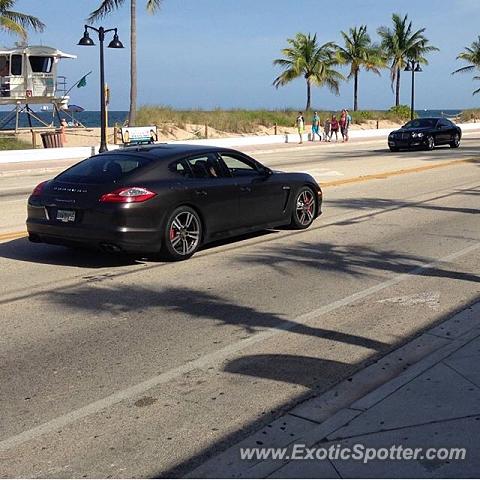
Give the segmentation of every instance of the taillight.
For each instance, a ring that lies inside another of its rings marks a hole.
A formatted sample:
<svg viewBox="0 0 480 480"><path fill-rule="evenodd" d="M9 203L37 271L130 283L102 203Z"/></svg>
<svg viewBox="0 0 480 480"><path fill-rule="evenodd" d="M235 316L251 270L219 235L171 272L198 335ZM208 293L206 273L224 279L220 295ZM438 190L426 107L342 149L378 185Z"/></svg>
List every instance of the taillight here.
<svg viewBox="0 0 480 480"><path fill-rule="evenodd" d="M152 192L145 188L141 187L123 187L112 192L102 195L99 200L100 202L109 203L137 203L146 201L156 196L156 193Z"/></svg>
<svg viewBox="0 0 480 480"><path fill-rule="evenodd" d="M37 185L32 192L31 196L40 196L42 193L45 185L48 181L49 180L45 181L44 181Z"/></svg>

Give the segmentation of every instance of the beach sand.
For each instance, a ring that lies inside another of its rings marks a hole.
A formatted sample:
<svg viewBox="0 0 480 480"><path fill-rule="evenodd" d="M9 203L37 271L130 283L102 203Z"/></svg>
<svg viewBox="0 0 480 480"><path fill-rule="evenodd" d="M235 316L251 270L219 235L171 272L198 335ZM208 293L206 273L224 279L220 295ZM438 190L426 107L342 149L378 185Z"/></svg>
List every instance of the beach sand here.
<svg viewBox="0 0 480 480"><path fill-rule="evenodd" d="M248 136L275 135L275 127L259 126L255 132L251 133L241 133L220 131L210 127L205 131L205 125L185 124L181 128L174 124L164 124L158 127L158 141L188 140L205 138L207 133L208 138L221 138L239 136ZM72 128L65 128L65 147L94 146L100 144L100 128ZM361 124L351 124L351 130L358 130L373 129L377 128L377 122L374 120L368 120ZM28 130L23 130L16 135L18 139L26 142L32 144L32 133ZM378 128L390 128L395 129L401 125L387 120L382 120L378 122ZM296 128L292 127L277 127L277 134L296 133ZM114 128L107 128L107 140L109 144L114 144ZM36 140L37 148L43 148L40 134L45 131L40 129L36 131ZM310 125L306 124L306 132L310 132ZM116 142L121 143L120 137Z"/></svg>

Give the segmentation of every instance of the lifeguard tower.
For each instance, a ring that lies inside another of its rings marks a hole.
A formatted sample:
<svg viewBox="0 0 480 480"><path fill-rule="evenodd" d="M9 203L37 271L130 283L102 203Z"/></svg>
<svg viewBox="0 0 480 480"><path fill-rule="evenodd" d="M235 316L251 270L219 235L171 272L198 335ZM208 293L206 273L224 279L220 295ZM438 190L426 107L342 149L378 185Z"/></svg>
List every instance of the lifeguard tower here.
<svg viewBox="0 0 480 480"><path fill-rule="evenodd" d="M11 49L0 49L0 105L15 105L14 109L0 123L1 130L15 117L15 130L19 130L19 114L23 112L27 114L29 124L32 129L32 118L47 127L53 125L55 112L59 118L59 111L67 108L69 99L65 91L65 78L57 75L58 62L62 59L73 59L77 56L65 53L55 48L44 46L18 46ZM50 125L38 117L29 106L34 105L52 105L52 121Z"/></svg>

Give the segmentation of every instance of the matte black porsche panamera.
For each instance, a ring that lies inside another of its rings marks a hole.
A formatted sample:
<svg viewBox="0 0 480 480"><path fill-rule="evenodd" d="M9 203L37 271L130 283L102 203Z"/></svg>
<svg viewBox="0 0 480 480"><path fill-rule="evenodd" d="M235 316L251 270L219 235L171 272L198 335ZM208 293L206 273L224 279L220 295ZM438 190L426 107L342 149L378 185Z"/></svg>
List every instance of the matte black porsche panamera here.
<svg viewBox="0 0 480 480"><path fill-rule="evenodd" d="M142 254L158 254L176 260L189 258L202 245L215 240L258 230L288 225L299 229L308 228L321 212L322 192L315 180L309 174L274 172L248 156L235 150L212 147L162 144L153 146L122 149L93 156L66 170L53 179L42 183L35 188L28 200L27 227L30 241L73 246L89 246L115 252Z"/></svg>

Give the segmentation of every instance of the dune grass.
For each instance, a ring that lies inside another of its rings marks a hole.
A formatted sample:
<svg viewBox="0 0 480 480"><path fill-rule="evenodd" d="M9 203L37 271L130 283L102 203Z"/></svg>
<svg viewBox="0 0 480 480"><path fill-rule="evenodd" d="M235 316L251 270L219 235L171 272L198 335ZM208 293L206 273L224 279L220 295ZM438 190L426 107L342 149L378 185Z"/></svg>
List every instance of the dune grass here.
<svg viewBox="0 0 480 480"><path fill-rule="evenodd" d="M176 110L167 106L142 106L137 113L137 125L144 125L154 124L160 127L165 124L174 125L182 129L187 124L206 125L219 131L241 133L254 133L261 126L269 128L275 125L282 127L294 127L298 111L292 109L276 110L246 110L238 109L226 110L218 109L209 111L205 110ZM401 123L407 119L409 114L402 111L371 111L364 111L350 112L353 122L360 124L370 120L389 120L394 122ZM335 113L339 116L340 112L325 111L318 111L321 121ZM308 124L313 116L312 111L303 113Z"/></svg>
<svg viewBox="0 0 480 480"><path fill-rule="evenodd" d="M472 120L476 119L477 122L480 122L480 109L465 109L460 115L460 122L468 122Z"/></svg>
<svg viewBox="0 0 480 480"><path fill-rule="evenodd" d="M11 150L30 149L32 148L31 144L23 141L21 141L13 137L0 137L0 150Z"/></svg>

